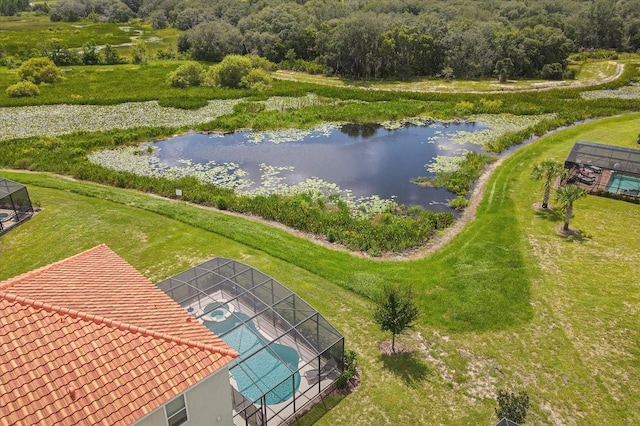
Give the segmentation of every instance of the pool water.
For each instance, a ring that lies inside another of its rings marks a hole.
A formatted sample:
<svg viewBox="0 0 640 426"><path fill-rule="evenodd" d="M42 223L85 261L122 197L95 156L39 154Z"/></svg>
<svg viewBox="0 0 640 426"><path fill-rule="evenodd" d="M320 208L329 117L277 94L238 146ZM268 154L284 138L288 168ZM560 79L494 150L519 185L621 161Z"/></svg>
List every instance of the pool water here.
<svg viewBox="0 0 640 426"><path fill-rule="evenodd" d="M235 312L225 320L219 322L203 321L206 326L226 343L240 354L230 370L238 386L238 390L245 398L260 404L259 398L266 393L266 405L278 404L290 399L297 390L300 384L300 376L298 372L299 355L296 350L288 346L271 342L261 335L252 321L236 326L248 320L248 316L242 313Z"/></svg>
<svg viewBox="0 0 640 426"><path fill-rule="evenodd" d="M606 191L614 193L619 193L625 190L640 190L640 178L620 173L614 173L609 180L607 184Z"/></svg>

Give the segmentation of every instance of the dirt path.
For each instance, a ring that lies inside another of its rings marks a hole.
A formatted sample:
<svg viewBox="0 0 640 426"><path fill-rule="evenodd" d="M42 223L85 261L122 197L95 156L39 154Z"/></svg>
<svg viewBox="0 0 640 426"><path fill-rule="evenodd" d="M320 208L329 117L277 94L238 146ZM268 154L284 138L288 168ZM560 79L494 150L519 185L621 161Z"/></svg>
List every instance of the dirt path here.
<svg viewBox="0 0 640 426"><path fill-rule="evenodd" d="M548 81L541 83L533 83L531 87L524 87L520 88L512 86L508 84L497 84L498 89L492 90L475 90L459 89L441 90L440 86L420 88L415 88L401 87L397 88L383 87L364 87L354 84L337 85L328 83L321 80L311 82L314 84L355 89L377 91L402 92L429 93L454 93L458 94L462 93L475 94L510 93L547 91L555 89L566 89L586 87L612 82L621 76L623 72L625 64L617 62L616 65L616 70L614 74L607 77L597 78L581 81L577 80L572 82L567 83L564 81ZM276 74L276 79L285 80L298 81L298 79ZM288 74L296 74L293 72L288 72Z"/></svg>

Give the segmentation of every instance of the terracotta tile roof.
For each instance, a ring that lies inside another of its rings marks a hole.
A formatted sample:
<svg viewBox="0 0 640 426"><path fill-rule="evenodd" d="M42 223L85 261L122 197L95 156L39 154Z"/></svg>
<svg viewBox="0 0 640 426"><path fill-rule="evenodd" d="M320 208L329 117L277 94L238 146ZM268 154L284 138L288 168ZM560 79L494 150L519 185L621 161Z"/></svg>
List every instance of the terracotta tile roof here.
<svg viewBox="0 0 640 426"><path fill-rule="evenodd" d="M198 322L190 319L184 310L106 246L100 246L73 257L4 282L0 284L0 392L2 396L2 417L0 424L102 424L106 425L127 424L139 419L230 362L237 354ZM170 325L165 319L158 328L153 320L145 319L141 324L134 321L143 315L136 311L141 308L147 316L161 320L165 315L174 319L178 325ZM120 303L117 309L110 310L108 303ZM113 292L122 292L130 297L114 296ZM62 303L67 296L70 303ZM191 339L202 335L204 339Z"/></svg>
<svg viewBox="0 0 640 426"><path fill-rule="evenodd" d="M46 301L51 304L101 316L191 340L227 348L223 341L213 334L204 326L195 327L184 319L192 318L169 297L123 259L104 244L74 256L16 277L0 283L0 289L32 299Z"/></svg>

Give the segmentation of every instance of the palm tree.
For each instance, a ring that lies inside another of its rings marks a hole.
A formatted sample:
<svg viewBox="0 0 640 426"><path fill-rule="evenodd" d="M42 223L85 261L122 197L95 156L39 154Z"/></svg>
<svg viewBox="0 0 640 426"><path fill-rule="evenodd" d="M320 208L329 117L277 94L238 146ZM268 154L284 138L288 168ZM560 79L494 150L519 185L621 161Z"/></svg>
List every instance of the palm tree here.
<svg viewBox="0 0 640 426"><path fill-rule="evenodd" d="M548 208L548 204L552 182L556 176L562 176L566 173L562 163L551 159L548 160L545 160L535 165L532 170L531 174L531 178L537 180L544 180L545 191L542 206L543 210Z"/></svg>
<svg viewBox="0 0 640 426"><path fill-rule="evenodd" d="M560 202L562 206L565 211L565 219L563 228L564 232L569 230L569 222L572 216L573 212L573 203L577 200L586 196L587 195L587 191L575 185L567 185L558 189L556 195L556 200Z"/></svg>

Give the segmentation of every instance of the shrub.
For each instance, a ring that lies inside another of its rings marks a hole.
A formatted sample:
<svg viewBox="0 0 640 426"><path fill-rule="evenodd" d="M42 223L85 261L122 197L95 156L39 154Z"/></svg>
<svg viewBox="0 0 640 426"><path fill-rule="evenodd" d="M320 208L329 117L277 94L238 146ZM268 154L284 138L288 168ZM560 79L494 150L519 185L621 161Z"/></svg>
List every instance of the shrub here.
<svg viewBox="0 0 640 426"><path fill-rule="evenodd" d="M18 70L18 74L21 80L26 80L36 84L45 83L53 83L61 79L62 73L51 59L42 57L28 59L28 60L22 63Z"/></svg>
<svg viewBox="0 0 640 426"><path fill-rule="evenodd" d="M275 64L267 60L256 55L227 55L220 63L211 67L207 72L204 78L204 84L210 86L219 86L231 88L235 88L244 87L256 89L262 89L268 87L271 82L271 78L268 73L276 69Z"/></svg>
<svg viewBox="0 0 640 426"><path fill-rule="evenodd" d="M524 391L520 391L517 395L513 393L503 390L499 390L497 396L498 408L495 408L495 413L498 419L506 418L516 423L521 424L526 420L526 414L527 410L530 406L529 395Z"/></svg>
<svg viewBox="0 0 640 426"><path fill-rule="evenodd" d="M343 364L344 362L344 370L336 380L336 387L339 389L345 389L348 383L352 378L356 376L357 372L357 356L355 352L351 350L349 350L344 353Z"/></svg>
<svg viewBox="0 0 640 426"><path fill-rule="evenodd" d="M265 110L266 106L265 102L252 102L248 101L246 102L241 102L235 105L234 105L233 109L234 113L238 114L249 113L257 113Z"/></svg>
<svg viewBox="0 0 640 426"><path fill-rule="evenodd" d="M111 45L107 44L100 52L101 58L101 62L107 65L121 64L126 62L126 60L120 56L117 50Z"/></svg>
<svg viewBox="0 0 640 426"><path fill-rule="evenodd" d="M170 72L167 77L167 81L171 86L183 88L189 87L198 86L202 83L204 70L202 66L195 62L189 62L180 66L174 71Z"/></svg>
<svg viewBox="0 0 640 426"><path fill-rule="evenodd" d="M249 58L238 55L227 55L218 66L217 73L217 84L224 87L235 88L239 87L243 77L244 77L249 73L253 66L252 62Z"/></svg>
<svg viewBox="0 0 640 426"><path fill-rule="evenodd" d="M256 90L265 90L271 86L272 80L271 76L262 68L255 68L250 70L248 74L241 79L240 87L243 87Z"/></svg>
<svg viewBox="0 0 640 426"><path fill-rule="evenodd" d="M459 196L454 199L450 201L449 206L450 207L457 210L462 210L469 206L469 201L463 196Z"/></svg>
<svg viewBox="0 0 640 426"><path fill-rule="evenodd" d="M6 94L10 97L28 97L35 96L39 95L39 90L38 86L33 83L29 81L22 81L10 86L6 90Z"/></svg>
<svg viewBox="0 0 640 426"><path fill-rule="evenodd" d="M455 108L456 114L462 115L465 116L473 112L474 106L475 105L471 102L467 101L463 101L456 103Z"/></svg>
<svg viewBox="0 0 640 426"><path fill-rule="evenodd" d="M257 56L259 55L250 54L245 56L245 58L250 59L252 68L260 68L268 72L272 72L277 70L277 65L274 63L263 57Z"/></svg>
<svg viewBox="0 0 640 426"><path fill-rule="evenodd" d="M146 43L141 40L136 40L132 45L132 62L135 64L142 64L146 63L147 59L147 50Z"/></svg>

